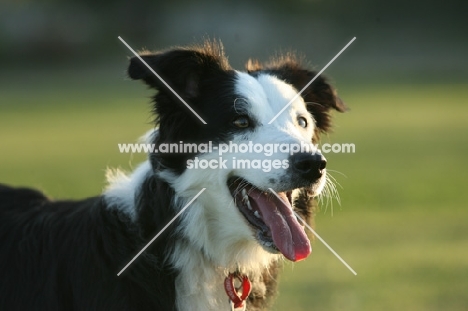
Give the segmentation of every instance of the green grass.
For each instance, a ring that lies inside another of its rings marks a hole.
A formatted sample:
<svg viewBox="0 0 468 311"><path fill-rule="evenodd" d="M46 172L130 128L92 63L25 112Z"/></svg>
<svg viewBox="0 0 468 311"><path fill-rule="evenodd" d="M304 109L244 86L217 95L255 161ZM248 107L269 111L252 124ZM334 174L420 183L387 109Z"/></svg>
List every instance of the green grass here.
<svg viewBox="0 0 468 311"><path fill-rule="evenodd" d="M330 173L340 182L341 207L333 200L333 217L331 206L323 207L316 220L316 230L359 273L355 277L318 241L314 242L314 252L306 261L294 264L286 263L280 286L280 295L274 309L291 311L308 310L465 310L468 305L468 193L465 189L468 164L468 86L463 84L387 85L351 85L340 83L340 96L351 106L351 112L335 116L335 133L323 138L324 143L355 143L356 154L328 154L329 169L339 171ZM0 182L38 187L51 196L73 198L99 194L104 186L104 172L106 168L119 166L129 170L140 162L144 155L118 154L117 143L132 142L150 128L148 97L151 93L137 83L125 80L122 71L110 68L72 70L0 73Z"/></svg>

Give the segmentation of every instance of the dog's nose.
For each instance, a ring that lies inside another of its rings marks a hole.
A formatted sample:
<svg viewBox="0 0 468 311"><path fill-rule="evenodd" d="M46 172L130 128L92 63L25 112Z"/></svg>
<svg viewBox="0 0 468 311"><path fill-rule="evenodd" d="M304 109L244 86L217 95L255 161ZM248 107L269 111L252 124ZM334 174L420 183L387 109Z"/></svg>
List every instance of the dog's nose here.
<svg viewBox="0 0 468 311"><path fill-rule="evenodd" d="M322 154L318 153L311 154L309 153L300 153L294 154L291 158L291 162L293 170L297 173L303 178L307 180L314 181L322 176L323 171L326 167L326 163L327 163L325 158Z"/></svg>

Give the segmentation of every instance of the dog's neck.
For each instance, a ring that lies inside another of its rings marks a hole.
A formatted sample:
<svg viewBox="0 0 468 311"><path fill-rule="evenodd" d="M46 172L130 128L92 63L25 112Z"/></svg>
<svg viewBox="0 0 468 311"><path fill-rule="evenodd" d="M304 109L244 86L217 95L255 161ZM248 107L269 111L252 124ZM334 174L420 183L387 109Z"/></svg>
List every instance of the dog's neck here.
<svg viewBox="0 0 468 311"><path fill-rule="evenodd" d="M182 241L179 241L176 246L176 250L172 256L172 261L176 264L175 268L179 271L175 284L176 292L176 304L178 310L229 310L228 298L224 292L223 281L227 273L223 268L214 266L205 256Z"/></svg>
<svg viewBox="0 0 468 311"><path fill-rule="evenodd" d="M230 202L222 201L218 184L215 183L194 201L177 220L178 226L167 229L175 231L175 242L165 241L170 248L157 256L164 256L169 265L178 272L175 281L177 310L230 310L229 300L224 287L224 280L230 272L239 271L249 277L252 282L252 292L250 296L263 303L271 293L267 293L267 287L262 275L273 265L275 266L280 256L266 253L251 236L250 232L246 234L251 240L234 239L231 233L237 224L231 213L236 213L235 206ZM129 176L119 172L115 173L104 195L110 208L115 208L129 215L132 220L138 223L142 221L139 215L144 209L137 204L154 200L158 201L157 205L162 205L162 198L155 198L149 189L165 183L165 188L170 187L173 197L161 206L146 206L145 209L164 208L173 216L192 199L198 190L190 187L196 184L195 180L217 180L206 176L193 175L195 171L188 171L180 176L169 172L155 172L148 161L141 165ZM220 234L215 234L210 227L210 217L214 218L223 229ZM247 310L258 310L251 303L247 301ZM140 230L152 224L148 222L139 224ZM138 202L137 198L147 196L143 202ZM159 192L168 194L167 190Z"/></svg>
<svg viewBox="0 0 468 311"><path fill-rule="evenodd" d="M173 253L172 258L179 273L176 279L176 304L178 310L214 310L227 311L231 310L230 301L225 289L224 281L231 271L222 267L216 266L199 251L189 247L182 241L178 241L176 248L178 250ZM250 272L247 276L251 279L252 289L250 296L251 300L262 300L261 306L267 303L268 297L267 287L260 271ZM251 311L258 310L263 310L263 308L258 309L250 302L246 301L247 310Z"/></svg>

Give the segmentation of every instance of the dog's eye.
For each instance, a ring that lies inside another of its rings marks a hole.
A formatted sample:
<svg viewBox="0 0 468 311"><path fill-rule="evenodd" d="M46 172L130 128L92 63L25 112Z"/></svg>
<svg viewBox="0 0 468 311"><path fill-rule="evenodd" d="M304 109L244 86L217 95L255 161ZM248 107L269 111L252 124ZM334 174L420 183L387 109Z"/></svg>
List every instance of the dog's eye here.
<svg viewBox="0 0 468 311"><path fill-rule="evenodd" d="M304 117L298 117L297 120L299 126L305 128L307 127L308 123L306 118Z"/></svg>
<svg viewBox="0 0 468 311"><path fill-rule="evenodd" d="M246 116L238 116L232 121L233 125L239 128L245 128L249 127L250 123L250 121L248 117Z"/></svg>

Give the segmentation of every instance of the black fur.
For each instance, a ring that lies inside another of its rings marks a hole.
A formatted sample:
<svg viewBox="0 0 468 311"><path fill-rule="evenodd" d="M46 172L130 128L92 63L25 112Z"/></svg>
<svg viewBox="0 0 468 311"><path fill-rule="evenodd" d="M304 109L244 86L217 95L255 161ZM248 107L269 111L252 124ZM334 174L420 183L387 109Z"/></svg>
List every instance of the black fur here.
<svg viewBox="0 0 468 311"><path fill-rule="evenodd" d="M118 278L116 274L148 241L147 237L164 225L168 215L156 217L155 213L169 213L168 209L154 209L147 206L141 206L142 211L148 209L153 211L147 213L152 222L140 220L141 228L132 224L125 216L115 211L107 209L101 197L96 197L78 201L51 201L40 193L34 190L24 188L16 189L1 185L0 189L1 207L0 213L1 225L0 230L1 250L0 273L1 277L0 292L0 310L9 310L174 310L175 291L174 286L175 272L164 262L165 254L170 248L171 239L167 237L158 240ZM161 196L154 204L169 205L168 197Z"/></svg>
<svg viewBox="0 0 468 311"><path fill-rule="evenodd" d="M154 69L201 117L208 124L203 124L136 56L131 59L128 71L129 76L133 79L142 80L150 87L159 90L154 97L154 107L155 123L159 128L159 134L156 144L177 142L182 141L189 143L200 143L208 141L217 142L224 140L231 131L229 125L231 120L226 118L235 114L232 104L236 98L233 88L234 72L229 65L220 44L206 42L204 45L187 48L180 48L158 53L145 52L141 55L144 61ZM162 154L152 156L152 162L157 161L164 167L174 170L180 173L180 169L185 167L186 159L193 157L193 154L170 155L166 157ZM215 110L210 105L215 102L217 106Z"/></svg>

